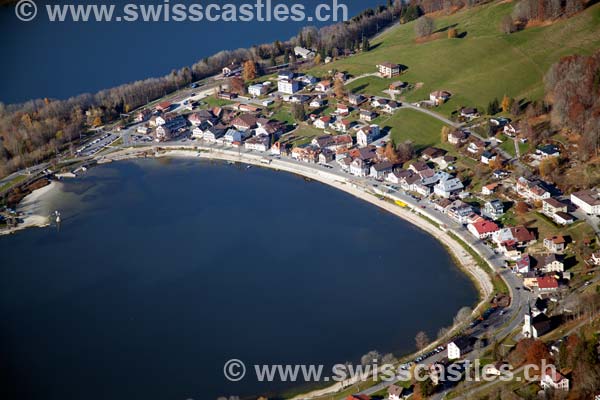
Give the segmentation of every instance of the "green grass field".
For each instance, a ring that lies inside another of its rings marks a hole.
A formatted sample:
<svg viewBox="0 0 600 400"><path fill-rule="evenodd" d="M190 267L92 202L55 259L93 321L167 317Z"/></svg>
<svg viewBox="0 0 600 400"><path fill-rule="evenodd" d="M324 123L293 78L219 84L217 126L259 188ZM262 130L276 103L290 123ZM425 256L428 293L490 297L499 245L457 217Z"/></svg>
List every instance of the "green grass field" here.
<svg viewBox="0 0 600 400"><path fill-rule="evenodd" d="M391 127L391 136L395 143L400 143L408 140L412 141L417 150L438 144L441 139L441 130L444 125L442 122L423 113L414 110L406 109L401 109L383 124L383 127Z"/></svg>
<svg viewBox="0 0 600 400"><path fill-rule="evenodd" d="M444 89L453 93L453 99L437 110L447 115L461 106L473 106L484 109L488 102L496 97L500 99L505 94L515 98L539 99L544 95L543 76L552 64L563 56L574 54L588 54L600 47L600 3L577 15L550 25L533 27L509 35L501 33L500 28L502 17L512 12L515 2L497 2L476 7L450 15L435 18L436 29L441 30L453 26L466 36L449 40L443 31L437 35L441 38L419 44L415 42L414 22L394 27L372 42L374 49L369 52L314 68L311 73L319 76L334 68L356 75L373 72L377 63L388 61L405 65L409 68L399 79L415 84L422 83L422 87L408 93L405 99L412 101L428 98L428 94L433 90ZM363 85L366 92L379 91L388 80L366 78L349 84L351 91Z"/></svg>

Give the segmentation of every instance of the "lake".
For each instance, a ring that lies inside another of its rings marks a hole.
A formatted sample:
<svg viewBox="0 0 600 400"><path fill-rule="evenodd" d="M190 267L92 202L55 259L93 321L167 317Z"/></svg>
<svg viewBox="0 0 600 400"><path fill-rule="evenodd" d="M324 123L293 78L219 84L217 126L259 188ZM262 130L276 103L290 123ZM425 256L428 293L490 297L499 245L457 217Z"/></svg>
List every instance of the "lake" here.
<svg viewBox="0 0 600 400"><path fill-rule="evenodd" d="M260 384L249 379L230 384L223 376L223 363L232 358L242 359L247 365L269 363L284 364L357 362L370 349L401 354L413 351L415 333L424 329L433 338L440 327L450 325L458 308L476 303L478 294L469 279L459 271L441 244L404 221L336 189L290 174L254 167L188 159L151 159L115 163L93 168L83 177L63 183L62 188L51 196L49 207L63 212L62 226L23 231L11 236L0 237L0 355L5 399L213 399L219 396L277 393L299 385L288 383Z"/></svg>
<svg viewBox="0 0 600 400"><path fill-rule="evenodd" d="M121 84L152 77L164 76L175 69L191 65L204 58L220 51L249 47L278 40L287 40L296 35L304 25L324 25L314 22L151 22L61 22L49 22L44 10L46 4L116 4L120 9L129 1L115 0L108 2L89 1L67 2L60 0L55 2L37 1L38 15L32 22L21 22L15 15L14 5L0 7L0 49L3 55L3 61L0 66L0 101L7 103L21 102L34 98L66 98L82 93L92 93ZM348 7L350 16L356 15L365 8L387 3L387 0L337 0ZM294 0L312 11L318 3L330 4L332 0ZM214 3L254 4L257 0L219 0ZM154 1L133 2L139 4L160 4L164 1ZM192 4L190 0L183 0L171 3ZM206 5L207 1L197 2Z"/></svg>

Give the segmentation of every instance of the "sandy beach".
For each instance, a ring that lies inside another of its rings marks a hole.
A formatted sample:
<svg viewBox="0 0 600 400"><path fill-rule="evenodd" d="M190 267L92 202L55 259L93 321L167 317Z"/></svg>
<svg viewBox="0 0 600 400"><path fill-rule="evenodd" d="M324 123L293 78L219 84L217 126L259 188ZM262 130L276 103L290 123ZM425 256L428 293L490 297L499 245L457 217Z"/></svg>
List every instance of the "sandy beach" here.
<svg viewBox="0 0 600 400"><path fill-rule="evenodd" d="M33 227L44 227L50 225L50 220L49 216L51 212L46 201L52 192L60 187L60 183L55 181L51 181L50 184L36 190L24 197L15 210L22 215L23 222L19 223L16 227L0 230L0 235L10 234L21 230Z"/></svg>

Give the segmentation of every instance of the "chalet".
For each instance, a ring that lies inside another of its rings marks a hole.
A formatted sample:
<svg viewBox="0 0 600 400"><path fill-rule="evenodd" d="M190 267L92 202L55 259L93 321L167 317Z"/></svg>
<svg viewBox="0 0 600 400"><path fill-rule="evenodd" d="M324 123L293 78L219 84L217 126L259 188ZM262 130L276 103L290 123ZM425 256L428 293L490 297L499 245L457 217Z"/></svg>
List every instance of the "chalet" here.
<svg viewBox="0 0 600 400"><path fill-rule="evenodd" d="M368 163L359 158L355 158L352 162L350 166L350 173L355 176L364 177L368 175L370 171L368 164Z"/></svg>
<svg viewBox="0 0 600 400"><path fill-rule="evenodd" d="M425 162L421 161L415 161L410 164L409 169L416 173L420 173L423 171L427 170L431 170L431 168Z"/></svg>
<svg viewBox="0 0 600 400"><path fill-rule="evenodd" d="M452 132L448 135L448 142L451 144L456 145L460 145L464 143L465 143L468 138L469 134L466 132L461 130L457 130Z"/></svg>
<svg viewBox="0 0 600 400"><path fill-rule="evenodd" d="M473 350L473 345L476 339L471 337L466 336L462 336L457 338L448 344L447 349L447 358L450 360L454 360L462 358L465 354Z"/></svg>
<svg viewBox="0 0 600 400"><path fill-rule="evenodd" d="M467 119L473 119L479 117L479 114L477 109L475 108L461 108L460 112L460 116Z"/></svg>
<svg viewBox="0 0 600 400"><path fill-rule="evenodd" d="M481 192L484 195L489 196L493 194L500 185L499 183L495 182L483 186Z"/></svg>
<svg viewBox="0 0 600 400"><path fill-rule="evenodd" d="M380 162L382 163L377 163L371 166L370 171L370 176L374 178L379 180L383 180L392 170L394 165L392 163L388 162Z"/></svg>
<svg viewBox="0 0 600 400"><path fill-rule="evenodd" d="M590 189L581 191L571 194L571 203L580 208L584 212L589 215L600 215L600 194L598 189Z"/></svg>
<svg viewBox="0 0 600 400"><path fill-rule="evenodd" d="M166 101L158 104L155 108L156 111L165 113L169 111L172 107L172 103Z"/></svg>
<svg viewBox="0 0 600 400"><path fill-rule="evenodd" d="M291 95L299 91L300 89L299 82L295 80L292 80L282 79L278 81L278 91L282 93Z"/></svg>
<svg viewBox="0 0 600 400"><path fill-rule="evenodd" d="M231 124L234 127L238 130L243 131L249 130L257 127L257 120L256 116L249 114L242 114L234 119Z"/></svg>
<svg viewBox="0 0 600 400"><path fill-rule="evenodd" d="M331 88L331 81L327 80L326 81L322 81L318 83L315 87L315 90L318 92L328 92Z"/></svg>
<svg viewBox="0 0 600 400"><path fill-rule="evenodd" d="M308 49L298 46L297 45L294 49L294 53L297 57L301 57L303 59L310 59L315 57L315 53L312 50Z"/></svg>
<svg viewBox="0 0 600 400"><path fill-rule="evenodd" d="M332 118L329 116L324 116L320 118L319 118L314 122L314 126L317 128L322 129L327 129L329 126L331 122Z"/></svg>
<svg viewBox="0 0 600 400"><path fill-rule="evenodd" d="M446 102L451 96L450 92L444 91L435 91L430 93L430 100L433 104L433 105L437 106Z"/></svg>
<svg viewBox="0 0 600 400"><path fill-rule="evenodd" d="M496 244L500 246L504 245L508 243L513 243L517 245L524 246L534 243L536 239L535 234L523 226L519 226L515 227L506 227L493 234L492 239Z"/></svg>
<svg viewBox="0 0 600 400"><path fill-rule="evenodd" d="M540 181L530 181L523 177L521 177L517 180L516 187L516 192L521 196L529 200L534 201L539 201L550 198L551 194L544 186Z"/></svg>
<svg viewBox="0 0 600 400"><path fill-rule="evenodd" d="M480 162L488 166L490 163L490 162L494 161L497 159L497 155L496 154L489 151L484 151L481 155Z"/></svg>
<svg viewBox="0 0 600 400"><path fill-rule="evenodd" d="M350 110L350 109L348 106L348 105L342 103L338 103L336 109L336 113L344 116L349 114Z"/></svg>
<svg viewBox="0 0 600 400"><path fill-rule="evenodd" d="M364 147L368 145L378 138L380 134L380 129L378 125L372 125L363 128L358 131L356 136L357 140L357 145L360 147Z"/></svg>
<svg viewBox="0 0 600 400"><path fill-rule="evenodd" d="M374 98L371 102L371 106L373 107L380 108L385 106L390 101L384 98Z"/></svg>
<svg viewBox="0 0 600 400"><path fill-rule="evenodd" d="M148 109L144 109L146 110L142 110L135 115L134 120L136 123L140 123L146 121L151 117L152 113L152 111Z"/></svg>
<svg viewBox="0 0 600 400"><path fill-rule="evenodd" d="M376 113L369 110L361 110L360 113L359 117L361 121L371 122L372 121L376 118L377 118L377 114Z"/></svg>
<svg viewBox="0 0 600 400"><path fill-rule="evenodd" d="M248 88L248 94L254 97L259 97L267 93L268 93L269 87L268 85L258 84L253 84L255 85L250 85Z"/></svg>
<svg viewBox="0 0 600 400"><path fill-rule="evenodd" d="M537 277L537 287L540 292L550 292L558 290L558 281L553 277L549 276L545 276L543 277Z"/></svg>
<svg viewBox="0 0 600 400"><path fill-rule="evenodd" d="M394 101L390 101L383 108L386 113L393 113L400 108L400 104L399 103Z"/></svg>
<svg viewBox="0 0 600 400"><path fill-rule="evenodd" d="M499 219L504 213L504 204L499 199L495 199L485 203L482 212L483 215L493 220Z"/></svg>
<svg viewBox="0 0 600 400"><path fill-rule="evenodd" d="M222 71L223 76L227 77L235 74L241 72L242 68L243 67L239 64L235 63L231 63L231 64L223 68Z"/></svg>
<svg viewBox="0 0 600 400"><path fill-rule="evenodd" d="M545 145L537 148L534 155L534 158L541 160L554 157L560 157L560 151L559 151L557 146L549 144L550 145Z"/></svg>
<svg viewBox="0 0 600 400"><path fill-rule="evenodd" d="M531 259L529 255L527 254L523 254L522 256L517 259L515 264L513 267L513 272L515 273L524 274L528 274L530 271L531 263Z"/></svg>
<svg viewBox="0 0 600 400"><path fill-rule="evenodd" d="M392 78L399 75L400 73L400 65L388 62L387 62L377 65L377 68L381 76L387 78Z"/></svg>
<svg viewBox="0 0 600 400"><path fill-rule="evenodd" d="M338 119L334 124L334 129L337 131L345 133L349 131L353 124L353 121L346 119Z"/></svg>
<svg viewBox="0 0 600 400"><path fill-rule="evenodd" d="M434 192L437 196L448 198L458 193L463 190L464 186L459 179L454 177L448 176L438 182L434 187Z"/></svg>
<svg viewBox="0 0 600 400"><path fill-rule="evenodd" d="M482 240L491 237L491 235L499 230L499 228L494 222L482 219L474 223L468 225L467 228L475 237Z"/></svg>
<svg viewBox="0 0 600 400"><path fill-rule="evenodd" d="M351 94L348 96L348 100L351 105L357 106L367 101L367 98L361 94Z"/></svg>
<svg viewBox="0 0 600 400"><path fill-rule="evenodd" d="M521 131L520 126L518 122L513 122L505 125L503 129L504 134L509 137L513 137L513 138L519 135Z"/></svg>
<svg viewBox="0 0 600 400"><path fill-rule="evenodd" d="M425 149L424 149L421 154L421 158L426 161L429 161L441 156L443 156L446 152L445 150L434 147L429 147Z"/></svg>
<svg viewBox="0 0 600 400"><path fill-rule="evenodd" d="M540 383L540 387L544 390L552 390L569 391L569 379L564 376L560 373L552 366L548 366L545 371L541 374Z"/></svg>
<svg viewBox="0 0 600 400"><path fill-rule="evenodd" d="M560 261L554 253L549 254L539 258L537 267L540 271L544 273L559 272L564 272L564 263Z"/></svg>
<svg viewBox="0 0 600 400"><path fill-rule="evenodd" d="M562 236L553 236L545 238L543 243L545 248L550 251L554 253L561 253L565 250L566 242L564 237Z"/></svg>
<svg viewBox="0 0 600 400"><path fill-rule="evenodd" d="M333 151L327 149L323 149L320 153L318 157L318 163L321 164L326 164L332 161L333 161L335 155Z"/></svg>
<svg viewBox="0 0 600 400"><path fill-rule="evenodd" d="M258 136L254 136L246 140L244 144L245 149L249 150L253 150L262 152L266 152L269 148L270 144L270 137L265 135L260 135Z"/></svg>

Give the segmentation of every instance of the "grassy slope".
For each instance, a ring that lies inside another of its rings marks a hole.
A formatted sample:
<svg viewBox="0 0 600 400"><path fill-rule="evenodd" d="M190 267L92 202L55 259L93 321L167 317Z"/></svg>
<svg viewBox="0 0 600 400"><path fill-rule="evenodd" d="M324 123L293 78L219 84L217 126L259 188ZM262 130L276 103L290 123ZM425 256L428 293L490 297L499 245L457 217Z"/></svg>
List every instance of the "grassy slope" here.
<svg viewBox="0 0 600 400"><path fill-rule="evenodd" d="M415 43L414 22L392 28L371 43L376 48L366 54L362 54L313 69L314 74L321 74L333 68L347 71L355 75L375 71L375 64L384 61L396 62L410 67L401 79L413 83L422 82L424 87L407 94L407 100L412 101L427 98L430 91L440 89L450 90L454 95L453 99L438 111L448 114L460 106L485 107L489 101L495 97L501 98L504 94L517 98L539 99L543 94L543 76L550 66L562 56L573 54L588 54L600 47L600 3L575 16L546 26L533 27L510 35L502 34L499 28L502 17L512 11L514 2L498 2L459 12L450 16L440 16L435 19L437 29L443 29L456 24L459 33L467 32L464 38L448 39L443 31L439 39L419 44ZM353 88L368 83L366 92L384 85L374 84L372 80L364 82L356 81Z"/></svg>

